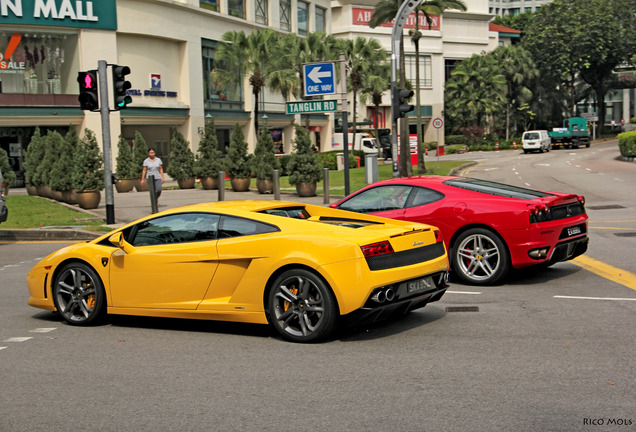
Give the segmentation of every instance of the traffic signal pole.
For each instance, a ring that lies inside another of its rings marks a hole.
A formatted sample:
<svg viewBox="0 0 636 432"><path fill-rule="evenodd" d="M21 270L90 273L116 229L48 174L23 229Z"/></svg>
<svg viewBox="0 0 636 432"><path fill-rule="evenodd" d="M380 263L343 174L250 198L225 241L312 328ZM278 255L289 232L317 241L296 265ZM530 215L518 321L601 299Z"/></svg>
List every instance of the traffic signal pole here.
<svg viewBox="0 0 636 432"><path fill-rule="evenodd" d="M399 177L398 160L398 130L397 132L398 123L396 113L400 113L400 99L397 94L400 90L397 86L397 71L400 60L400 42L402 38L404 26L409 15L421 4L423 0L406 0L401 4L393 24L391 43L392 50L391 57L391 80L392 120L392 158L393 178Z"/></svg>
<svg viewBox="0 0 636 432"><path fill-rule="evenodd" d="M107 62L99 59L98 64L99 90L100 109L101 117L104 166L104 178L106 201L106 224L115 224L113 181L111 162L111 139L110 130L108 90L107 67Z"/></svg>

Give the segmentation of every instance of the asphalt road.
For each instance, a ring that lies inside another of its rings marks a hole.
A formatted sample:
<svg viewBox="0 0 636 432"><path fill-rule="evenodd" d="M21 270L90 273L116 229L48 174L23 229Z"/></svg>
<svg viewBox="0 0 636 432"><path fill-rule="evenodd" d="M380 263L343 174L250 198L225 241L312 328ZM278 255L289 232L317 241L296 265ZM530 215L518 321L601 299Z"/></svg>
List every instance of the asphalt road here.
<svg viewBox="0 0 636 432"><path fill-rule="evenodd" d="M125 430L304 431L578 431L635 430L636 389L633 330L636 316L636 293L634 289L570 262L557 264L547 270L518 272L502 286L479 288L454 283L442 300L410 314L404 319L379 325L343 329L328 343L305 345L284 342L264 326L181 320L111 317L106 325L79 329L62 323L53 314L28 307L25 275L37 260L63 244L0 244L0 430L121 431ZM601 145L571 153L600 152L582 165L579 178L568 150L539 155L512 154L485 157L470 173L543 189L537 179L553 177L556 190L583 192L588 198L588 207L605 203L621 205L624 209L590 211L591 218L608 225L610 220L635 220L633 199L617 187L607 187L607 193L587 193L598 186L585 164L603 160ZM626 222L623 230L590 230L590 253L595 259L634 271L627 252L635 250L632 237L616 236L614 232L633 232L635 227ZM603 171L608 179L621 178L614 166ZM633 185L633 163L624 180ZM545 174L543 162L559 168ZM514 164L519 176L511 172Z"/></svg>

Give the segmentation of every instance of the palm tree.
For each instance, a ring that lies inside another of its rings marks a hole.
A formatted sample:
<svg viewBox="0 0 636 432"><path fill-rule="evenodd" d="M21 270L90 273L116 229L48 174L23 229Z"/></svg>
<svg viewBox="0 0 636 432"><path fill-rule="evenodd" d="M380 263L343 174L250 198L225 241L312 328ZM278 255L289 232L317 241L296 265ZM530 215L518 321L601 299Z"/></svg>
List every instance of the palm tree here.
<svg viewBox="0 0 636 432"><path fill-rule="evenodd" d="M352 143L355 143L357 122L357 100L358 92L365 84L365 79L372 74L373 65L386 64L387 54L376 39L367 39L360 36L352 40L342 40L342 47L344 51L346 60L346 70L348 89L352 91L353 101L352 111L353 115L353 134ZM343 131L343 133L348 133L348 131Z"/></svg>
<svg viewBox="0 0 636 432"><path fill-rule="evenodd" d="M417 148L418 154L418 173L425 173L425 165L424 152L422 146L423 139L420 94L420 78L419 45L419 40L422 35L419 29L419 12L423 13L430 31L433 20L433 15L440 17L446 9L456 9L462 11L466 11L468 6L461 0L431 0L429 1L423 1L416 10L415 29L410 32L411 40L415 46L416 76L416 108L417 126L418 144Z"/></svg>
<svg viewBox="0 0 636 432"><path fill-rule="evenodd" d="M279 34L270 29L260 29L247 35L242 31L229 31L224 34L216 52L216 59L220 65L213 71L214 79L225 85L239 85L247 74L254 98L254 120L255 130L258 131L259 96L262 90L266 85L275 66L275 54L279 38Z"/></svg>
<svg viewBox="0 0 636 432"><path fill-rule="evenodd" d="M383 93L390 89L390 63L386 62L377 63L373 64L368 75L364 78L364 83L361 89L360 100L362 104L367 104L369 100L373 104L376 114L374 124L376 142L381 156L380 150L379 129L377 115L379 111L379 107L382 102Z"/></svg>
<svg viewBox="0 0 636 432"><path fill-rule="evenodd" d="M506 82L506 89L505 93L506 101L506 141L510 136L510 117L513 104L520 107L532 98L532 93L526 85L532 80L538 76L538 71L530 53L520 46L511 45L496 48L491 54L494 58L497 65Z"/></svg>

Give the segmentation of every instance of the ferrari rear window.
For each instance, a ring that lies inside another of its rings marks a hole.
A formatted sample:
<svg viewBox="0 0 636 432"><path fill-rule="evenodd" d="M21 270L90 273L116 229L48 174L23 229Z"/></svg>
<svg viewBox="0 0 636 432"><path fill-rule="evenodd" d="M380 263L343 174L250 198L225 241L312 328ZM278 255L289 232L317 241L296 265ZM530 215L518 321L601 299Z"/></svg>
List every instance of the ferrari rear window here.
<svg viewBox="0 0 636 432"><path fill-rule="evenodd" d="M471 178L461 178L459 179L453 179L445 181L444 184L462 189L478 192L491 195L530 200L551 195L543 192L525 188L483 180Z"/></svg>

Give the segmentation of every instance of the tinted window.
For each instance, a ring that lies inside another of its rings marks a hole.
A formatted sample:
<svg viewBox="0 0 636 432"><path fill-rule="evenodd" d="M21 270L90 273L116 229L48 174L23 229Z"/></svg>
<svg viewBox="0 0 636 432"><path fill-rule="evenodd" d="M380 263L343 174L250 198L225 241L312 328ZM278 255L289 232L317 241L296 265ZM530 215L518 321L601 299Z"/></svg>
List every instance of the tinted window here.
<svg viewBox="0 0 636 432"><path fill-rule="evenodd" d="M135 226L132 232L132 239L131 244L135 246L140 246L188 242L210 240L216 239L217 231L219 220L219 215L205 213L179 213L145 221Z"/></svg>
<svg viewBox="0 0 636 432"><path fill-rule="evenodd" d="M410 193L414 189L410 186L400 185L391 185L387 186L382 186L369 189L353 197L340 205L339 208L345 210L366 213L385 211L404 208Z"/></svg>
<svg viewBox="0 0 636 432"><path fill-rule="evenodd" d="M234 237L267 233L276 232L280 230L277 227L256 221L242 218L227 216L222 216L219 231L219 239Z"/></svg>
<svg viewBox="0 0 636 432"><path fill-rule="evenodd" d="M535 140L540 138L539 134L537 133L525 133L523 139L526 140Z"/></svg>
<svg viewBox="0 0 636 432"><path fill-rule="evenodd" d="M484 193L486 194L506 197L531 200L536 198L550 196L549 194L542 192L510 185L487 181L469 178L464 178L460 179L453 179L445 181L444 184L467 190Z"/></svg>
<svg viewBox="0 0 636 432"><path fill-rule="evenodd" d="M407 203L407 207L414 207L429 204L433 202L441 200L445 196L441 193L430 189L418 187L415 187L411 193L409 202Z"/></svg>

